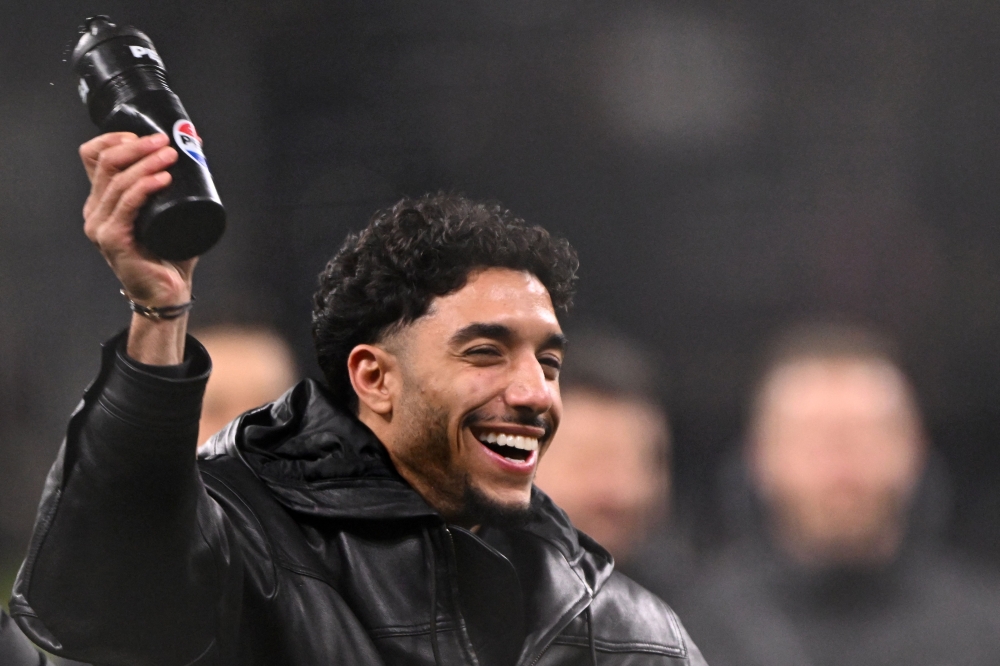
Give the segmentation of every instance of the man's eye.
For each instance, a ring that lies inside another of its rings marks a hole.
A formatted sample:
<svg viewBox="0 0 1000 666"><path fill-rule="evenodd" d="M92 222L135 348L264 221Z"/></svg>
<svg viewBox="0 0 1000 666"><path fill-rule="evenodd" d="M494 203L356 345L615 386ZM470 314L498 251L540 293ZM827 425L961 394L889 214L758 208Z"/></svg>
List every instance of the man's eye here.
<svg viewBox="0 0 1000 666"><path fill-rule="evenodd" d="M543 357L539 359L539 363L557 370L561 369L562 363L560 359L553 357Z"/></svg>
<svg viewBox="0 0 1000 666"><path fill-rule="evenodd" d="M481 347L475 347L467 351L466 354L470 356L497 357L501 356L500 351L494 347L486 346Z"/></svg>

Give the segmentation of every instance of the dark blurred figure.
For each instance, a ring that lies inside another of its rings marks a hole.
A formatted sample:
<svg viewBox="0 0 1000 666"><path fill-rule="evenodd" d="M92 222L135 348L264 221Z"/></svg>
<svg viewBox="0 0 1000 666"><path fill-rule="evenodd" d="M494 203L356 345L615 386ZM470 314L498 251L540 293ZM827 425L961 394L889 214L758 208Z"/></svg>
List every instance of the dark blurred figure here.
<svg viewBox="0 0 1000 666"><path fill-rule="evenodd" d="M231 324L219 324L193 333L209 353L213 368L206 387L198 436L199 446L240 414L278 398L296 382L298 374L293 354L287 342L275 332L265 327Z"/></svg>
<svg viewBox="0 0 1000 666"><path fill-rule="evenodd" d="M861 328L822 324L794 328L775 344L753 397L741 475L732 472L722 488L731 499L742 495L747 502L729 501L733 522L746 528L727 553L707 567L680 605L690 629L712 666L763 666L996 664L1000 658L1000 589L992 576L950 557L936 544L944 500L943 474L930 455L914 393L886 341Z"/></svg>
<svg viewBox="0 0 1000 666"><path fill-rule="evenodd" d="M681 540L668 527L671 472L669 461L671 436L667 416L661 402L657 366L652 354L631 340L607 331L588 330L570 334L571 347L559 379L563 398L563 418L559 430L536 475L536 484L567 512L575 526L609 550L620 569L668 601L672 590L691 561Z"/></svg>

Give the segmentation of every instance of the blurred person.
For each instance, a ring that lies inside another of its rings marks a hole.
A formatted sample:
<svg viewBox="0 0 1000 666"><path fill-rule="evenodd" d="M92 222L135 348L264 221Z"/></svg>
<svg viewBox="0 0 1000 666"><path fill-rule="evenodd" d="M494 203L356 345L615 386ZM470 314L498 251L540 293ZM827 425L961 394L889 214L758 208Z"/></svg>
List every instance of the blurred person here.
<svg viewBox="0 0 1000 666"><path fill-rule="evenodd" d="M797 331L782 343L755 396L747 459L754 486L768 510L767 521L771 537L783 552L804 565L879 564L893 560L900 551L907 525L907 511L925 466L928 445L911 386L882 343L859 330L809 329Z"/></svg>
<svg viewBox="0 0 1000 666"><path fill-rule="evenodd" d="M208 353L212 361L212 370L205 389L198 435L199 446L242 413L275 400L296 382L297 370L293 354L287 342L275 332L264 327L232 324L220 324L193 332Z"/></svg>
<svg viewBox="0 0 1000 666"><path fill-rule="evenodd" d="M177 155L163 135L145 136L103 134L80 148L93 189L84 209L85 229L129 295L131 326L105 345L100 373L71 419L65 443L48 479L28 557L15 585L10 612L31 638L52 652L102 664L476 664L491 666L619 663L705 666L699 652L669 606L618 572L606 550L577 532L551 500L531 484L538 461L549 447L562 415L558 380L566 342L557 318L572 302L578 262L571 245L499 207L445 194L405 200L376 213L362 231L350 234L322 273L313 308L313 335L325 383L306 380L265 409L249 412L214 436L194 455L203 390L210 370L209 355L186 331L196 259L172 264L149 255L133 241L133 222L147 195L165 186Z"/></svg>
<svg viewBox="0 0 1000 666"><path fill-rule="evenodd" d="M652 353L624 336L607 331L591 329L572 333L572 356L561 372L560 381L563 404L563 416L560 428L536 475L536 484L566 511L575 526L610 551L620 569L669 602L673 589L686 574L691 561L689 550L674 529L668 528L671 479L669 422L659 396L661 379Z"/></svg>
<svg viewBox="0 0 1000 666"><path fill-rule="evenodd" d="M838 664L881 665L995 664L1000 656L1000 590L993 575L960 563L930 538L942 498L933 496L935 472L915 395L888 342L863 328L828 324L796 326L776 342L753 396L743 466L757 520L749 520L750 511L736 516L748 529L720 559L707 567L699 583L680 606L688 614L692 633L705 647L706 657L716 666L817 666ZM735 478L724 488L733 495Z"/></svg>

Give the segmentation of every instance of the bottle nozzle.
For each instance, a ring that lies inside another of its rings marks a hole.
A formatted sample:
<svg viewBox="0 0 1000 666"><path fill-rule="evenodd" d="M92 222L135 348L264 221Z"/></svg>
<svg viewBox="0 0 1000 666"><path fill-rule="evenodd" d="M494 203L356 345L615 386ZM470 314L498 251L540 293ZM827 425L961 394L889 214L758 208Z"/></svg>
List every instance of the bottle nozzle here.
<svg viewBox="0 0 1000 666"><path fill-rule="evenodd" d="M89 33L96 36L101 29L112 29L116 26L107 15L97 15L86 18L80 29L80 34Z"/></svg>

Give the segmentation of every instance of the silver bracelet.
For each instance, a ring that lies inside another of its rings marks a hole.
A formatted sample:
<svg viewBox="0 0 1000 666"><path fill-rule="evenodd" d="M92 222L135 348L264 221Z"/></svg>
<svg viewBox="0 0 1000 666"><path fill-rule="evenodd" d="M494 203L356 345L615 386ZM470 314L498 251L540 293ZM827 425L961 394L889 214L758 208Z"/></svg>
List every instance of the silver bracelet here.
<svg viewBox="0 0 1000 666"><path fill-rule="evenodd" d="M124 289L120 289L120 293L127 301L132 312L153 320L170 320L178 318L191 310L193 306L195 298L192 296L191 300L186 303L172 306L154 307L148 307L135 302Z"/></svg>

